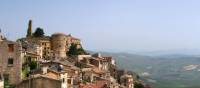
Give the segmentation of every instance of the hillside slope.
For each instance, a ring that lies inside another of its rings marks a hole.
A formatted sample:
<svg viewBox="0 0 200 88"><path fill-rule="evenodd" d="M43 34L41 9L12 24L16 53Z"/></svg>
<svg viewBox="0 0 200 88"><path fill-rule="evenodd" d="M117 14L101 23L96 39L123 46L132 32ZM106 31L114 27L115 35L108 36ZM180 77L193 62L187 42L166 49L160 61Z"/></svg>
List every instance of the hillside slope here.
<svg viewBox="0 0 200 88"><path fill-rule="evenodd" d="M114 53L102 52L101 51L102 55L106 55L113 56L117 61L120 67L122 68L131 70L139 74L143 80L144 80L149 83L154 87L152 88L200 88L200 84L198 83L200 80L200 58L195 56L183 55L170 55L156 56L152 57L139 55L134 54L122 53Z"/></svg>

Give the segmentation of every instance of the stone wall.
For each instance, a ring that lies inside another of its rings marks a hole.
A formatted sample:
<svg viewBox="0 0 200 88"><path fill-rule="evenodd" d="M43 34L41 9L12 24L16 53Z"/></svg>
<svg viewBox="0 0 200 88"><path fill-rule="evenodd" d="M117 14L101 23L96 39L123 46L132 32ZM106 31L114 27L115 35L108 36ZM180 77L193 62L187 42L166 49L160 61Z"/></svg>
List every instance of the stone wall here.
<svg viewBox="0 0 200 88"><path fill-rule="evenodd" d="M24 80L19 84L18 84L16 88L61 88L61 81L59 80L52 79L44 77L38 77L36 78L35 78Z"/></svg>
<svg viewBox="0 0 200 88"><path fill-rule="evenodd" d="M66 57L66 51L67 49L66 50L67 46L66 48L67 42L66 43L67 39L67 38L65 34L53 34L51 38L52 49L55 56L56 57Z"/></svg>
<svg viewBox="0 0 200 88"><path fill-rule="evenodd" d="M0 43L0 73L4 75L4 81L6 78L7 77L9 84L14 85L20 82L22 78L21 76L22 62L23 55L22 54L22 49L21 45L15 42L5 40L1 42ZM12 58L13 61L12 62L11 60L12 64L9 64L9 60L7 59ZM9 49L9 45L10 43L12 47L13 45L13 47L10 51Z"/></svg>

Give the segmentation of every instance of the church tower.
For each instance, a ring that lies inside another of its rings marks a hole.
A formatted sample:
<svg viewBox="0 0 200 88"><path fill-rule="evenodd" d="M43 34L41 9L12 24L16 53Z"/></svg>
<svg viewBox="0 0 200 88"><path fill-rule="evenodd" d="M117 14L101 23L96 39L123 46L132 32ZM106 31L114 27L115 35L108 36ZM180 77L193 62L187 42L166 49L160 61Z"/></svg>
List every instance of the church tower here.
<svg viewBox="0 0 200 88"><path fill-rule="evenodd" d="M32 20L29 20L27 33L26 37L31 37L32 35Z"/></svg>

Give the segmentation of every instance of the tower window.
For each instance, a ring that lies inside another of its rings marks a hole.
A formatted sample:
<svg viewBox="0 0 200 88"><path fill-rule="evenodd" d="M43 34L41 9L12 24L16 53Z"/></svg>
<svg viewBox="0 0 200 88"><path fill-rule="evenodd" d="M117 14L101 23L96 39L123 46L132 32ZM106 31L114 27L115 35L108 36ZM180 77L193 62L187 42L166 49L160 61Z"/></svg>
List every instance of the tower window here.
<svg viewBox="0 0 200 88"><path fill-rule="evenodd" d="M12 65L13 63L13 58L8 58L8 65Z"/></svg>
<svg viewBox="0 0 200 88"><path fill-rule="evenodd" d="M69 84L71 84L71 79L68 79L67 82Z"/></svg>
<svg viewBox="0 0 200 88"><path fill-rule="evenodd" d="M14 44L8 44L8 51L10 52L14 52Z"/></svg>
<svg viewBox="0 0 200 88"><path fill-rule="evenodd" d="M64 77L62 81L63 81L64 84L65 80Z"/></svg>

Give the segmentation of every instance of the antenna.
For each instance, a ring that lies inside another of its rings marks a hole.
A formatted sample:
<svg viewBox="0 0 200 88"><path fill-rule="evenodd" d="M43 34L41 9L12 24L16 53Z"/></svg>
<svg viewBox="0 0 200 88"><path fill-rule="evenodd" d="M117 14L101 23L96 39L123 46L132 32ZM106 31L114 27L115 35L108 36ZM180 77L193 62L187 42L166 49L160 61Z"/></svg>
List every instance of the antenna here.
<svg viewBox="0 0 200 88"><path fill-rule="evenodd" d="M0 29L0 39L5 39L5 38L2 32L1 27Z"/></svg>
<svg viewBox="0 0 200 88"><path fill-rule="evenodd" d="M9 32L7 33L6 34L5 38L8 39L9 39L10 33Z"/></svg>

